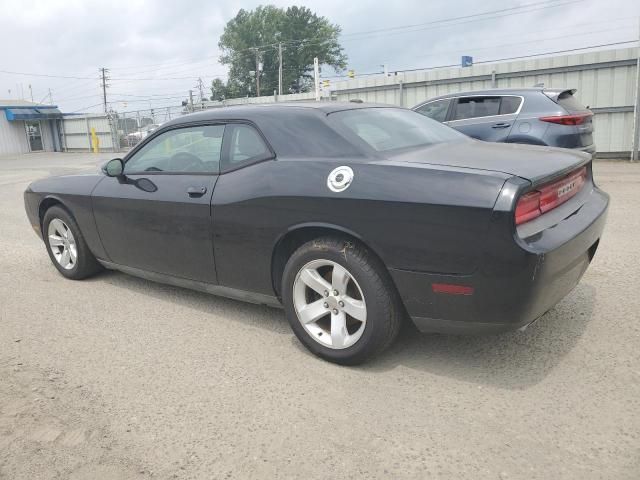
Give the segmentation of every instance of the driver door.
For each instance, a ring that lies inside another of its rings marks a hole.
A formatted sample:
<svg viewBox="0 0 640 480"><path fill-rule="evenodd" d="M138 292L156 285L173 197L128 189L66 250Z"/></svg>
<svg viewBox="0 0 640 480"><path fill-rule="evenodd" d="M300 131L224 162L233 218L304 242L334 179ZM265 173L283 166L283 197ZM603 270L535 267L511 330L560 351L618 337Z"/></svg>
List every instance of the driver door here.
<svg viewBox="0 0 640 480"><path fill-rule="evenodd" d="M92 194L93 209L98 232L110 261L117 264L202 282L217 283L213 253L213 241L210 202L219 173L223 137L225 125L194 125L168 130L153 136L125 159L124 175L120 177L106 177L98 183Z"/></svg>

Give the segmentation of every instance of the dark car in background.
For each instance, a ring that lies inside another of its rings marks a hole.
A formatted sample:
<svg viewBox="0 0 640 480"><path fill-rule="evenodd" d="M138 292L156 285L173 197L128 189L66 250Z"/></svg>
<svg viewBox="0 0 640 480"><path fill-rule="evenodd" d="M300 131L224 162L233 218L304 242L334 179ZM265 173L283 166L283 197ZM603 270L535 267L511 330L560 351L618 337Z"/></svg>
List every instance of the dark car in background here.
<svg viewBox="0 0 640 480"><path fill-rule="evenodd" d="M83 279L106 267L161 282L258 303L284 307L290 326L303 344L316 355L338 363L355 364L385 349L393 341L406 314L422 332L479 333L523 328L545 313L577 284L594 255L604 228L609 197L592 183L591 155L576 151L520 145L493 144L474 140L410 110L387 106L333 102L232 107L210 110L174 119L154 131L124 157L111 160L96 174L53 177L33 182L25 192L26 209L32 228L43 239L52 263L66 279Z"/></svg>
<svg viewBox="0 0 640 480"><path fill-rule="evenodd" d="M595 153L593 134L592 112L581 104L575 96L576 89L552 89L540 87L515 89L496 89L450 94L433 98L414 107L413 110L437 121L444 123L469 136L483 141L540 145L567 148Z"/></svg>

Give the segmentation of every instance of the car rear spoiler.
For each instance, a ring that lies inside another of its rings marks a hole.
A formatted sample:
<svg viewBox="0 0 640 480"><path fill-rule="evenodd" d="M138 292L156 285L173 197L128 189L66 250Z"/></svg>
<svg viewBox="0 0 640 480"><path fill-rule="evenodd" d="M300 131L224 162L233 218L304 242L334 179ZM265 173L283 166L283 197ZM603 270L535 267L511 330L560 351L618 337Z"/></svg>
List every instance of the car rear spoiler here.
<svg viewBox="0 0 640 480"><path fill-rule="evenodd" d="M572 89L543 89L542 92L548 97L552 100L557 103L560 96L564 94L574 95L577 91L578 90L574 88Z"/></svg>

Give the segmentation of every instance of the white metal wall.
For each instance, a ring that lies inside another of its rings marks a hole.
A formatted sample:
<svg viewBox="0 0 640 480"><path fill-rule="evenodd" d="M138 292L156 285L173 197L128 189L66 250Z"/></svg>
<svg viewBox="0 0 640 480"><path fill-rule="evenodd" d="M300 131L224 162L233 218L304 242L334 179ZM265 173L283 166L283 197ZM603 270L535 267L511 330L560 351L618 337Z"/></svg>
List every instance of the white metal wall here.
<svg viewBox="0 0 640 480"><path fill-rule="evenodd" d="M52 125L53 121L51 120L41 120L40 123L41 131L43 146L43 150L49 152L55 151L55 140L54 135L56 135L55 126ZM52 131L52 126L54 127L53 132ZM24 127L24 122L19 122L22 123Z"/></svg>
<svg viewBox="0 0 640 480"><path fill-rule="evenodd" d="M437 69L417 72L407 72L391 77L380 76L359 78L338 82L333 89L339 100L360 99L364 101L394 104L410 107L435 96L464 91L485 89L493 86L493 74L496 88L508 88L529 87L541 82L548 88L566 87L578 89L577 95L581 102L594 110L595 140L599 152L630 152L633 124L633 111L638 53L636 48L620 49L491 64L485 64L462 68ZM402 82L402 99L400 93L400 82Z"/></svg>
<svg viewBox="0 0 640 480"><path fill-rule="evenodd" d="M580 101L594 111L595 141L599 154L620 154L631 150L633 130L633 117L638 48L619 49L488 64L477 64L471 67L424 70L389 76L382 75L363 77L336 82L329 93L325 90L323 100L334 100L347 101L357 99L368 102L383 103L411 107L430 98L446 94L492 88L512 88L529 87L542 82L548 88L577 88ZM307 101L315 99L315 93L310 93L228 99L223 102L204 102L204 108L214 108L234 105L272 103L279 101ZM87 149L90 144L88 137L80 138L88 129L82 125L82 118L70 118L69 127L78 138L69 140L70 149ZM108 129L102 126L101 143ZM180 114L185 113L180 106Z"/></svg>
<svg viewBox="0 0 640 480"><path fill-rule="evenodd" d="M16 154L29 152L29 144L28 144L24 122L20 121L13 121L11 122L7 120L4 111L0 111L0 155Z"/></svg>
<svg viewBox="0 0 640 480"><path fill-rule="evenodd" d="M0 111L0 155L10 155L26 153L30 153L30 148L24 121L8 121L3 111ZM51 130L51 120L41 120L40 123L43 146L43 151L55 151L55 140Z"/></svg>
<svg viewBox="0 0 640 480"><path fill-rule="evenodd" d="M114 135L110 121L107 115L101 114L102 115L79 116L64 116L61 122L61 136L63 149L67 151L84 151L91 150L92 146L91 141L91 128L95 128L100 143L99 147L101 151L117 151L117 143L114 142Z"/></svg>

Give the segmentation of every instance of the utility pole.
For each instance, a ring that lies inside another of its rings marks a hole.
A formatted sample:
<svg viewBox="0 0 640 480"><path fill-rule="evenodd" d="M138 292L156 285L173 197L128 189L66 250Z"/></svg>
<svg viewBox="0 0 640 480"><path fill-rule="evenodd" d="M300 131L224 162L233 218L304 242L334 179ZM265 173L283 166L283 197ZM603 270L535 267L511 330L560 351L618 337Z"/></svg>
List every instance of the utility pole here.
<svg viewBox="0 0 640 480"><path fill-rule="evenodd" d="M260 95L260 62L259 51L256 47L255 50L256 70L255 74L256 78L256 96L259 97Z"/></svg>
<svg viewBox="0 0 640 480"><path fill-rule="evenodd" d="M205 102L203 90L204 87L202 79L199 76L198 80L197 87L199 90L199 102L201 106L201 109L204 109L204 100Z"/></svg>
<svg viewBox="0 0 640 480"><path fill-rule="evenodd" d="M639 36L638 49L638 56L636 64L636 89L634 113L634 124L632 142L632 148L630 160L634 162L638 161L638 155L640 139L640 38ZM639 18L639 33L640 31L640 16Z"/></svg>
<svg viewBox="0 0 640 480"><path fill-rule="evenodd" d="M319 73L319 62L317 57L314 57L314 72L315 94L315 99L316 101L320 101L320 94Z"/></svg>
<svg viewBox="0 0 640 480"><path fill-rule="evenodd" d="M193 91L191 90L189 90L189 111L192 112L194 111L193 102Z"/></svg>
<svg viewBox="0 0 640 480"><path fill-rule="evenodd" d="M53 105L53 101L51 89L49 87L48 91L50 104Z"/></svg>
<svg viewBox="0 0 640 480"><path fill-rule="evenodd" d="M105 113L108 113L106 90L109 85L106 83L108 79L107 74L109 70L103 67L101 69L100 67L101 77L101 84L103 95L103 101L104 109Z"/></svg>
<svg viewBox="0 0 640 480"><path fill-rule="evenodd" d="M278 46L279 65L278 78L278 96L282 96L282 91L283 69L282 47L282 43L279 43Z"/></svg>

